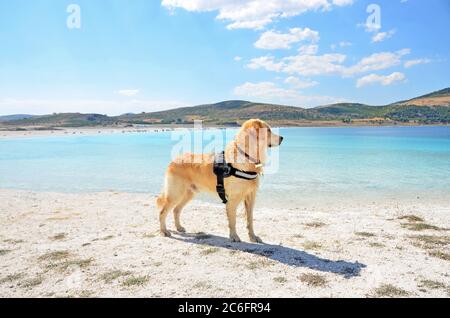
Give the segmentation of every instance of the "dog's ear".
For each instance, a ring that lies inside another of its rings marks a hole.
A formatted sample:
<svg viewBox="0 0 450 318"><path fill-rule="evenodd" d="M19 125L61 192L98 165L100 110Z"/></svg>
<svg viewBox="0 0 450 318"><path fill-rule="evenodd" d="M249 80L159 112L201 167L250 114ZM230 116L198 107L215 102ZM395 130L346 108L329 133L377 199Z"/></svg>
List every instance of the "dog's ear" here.
<svg viewBox="0 0 450 318"><path fill-rule="evenodd" d="M257 159L261 162L265 162L265 153L268 145L267 140L267 127L269 126L262 121L258 119L250 119L243 124L239 132L236 137L236 141L239 147L252 157Z"/></svg>
<svg viewBox="0 0 450 318"><path fill-rule="evenodd" d="M259 131L259 129L264 128L264 125L262 121L258 119L250 119L243 124L242 127L243 130L254 130L257 134Z"/></svg>
<svg viewBox="0 0 450 318"><path fill-rule="evenodd" d="M267 132L260 130L268 128L267 127L267 123L266 125L262 120L258 119L251 119L247 121L242 125L242 126L240 134L244 137L246 138L247 144L249 139L256 142L257 145L262 137L263 140Z"/></svg>

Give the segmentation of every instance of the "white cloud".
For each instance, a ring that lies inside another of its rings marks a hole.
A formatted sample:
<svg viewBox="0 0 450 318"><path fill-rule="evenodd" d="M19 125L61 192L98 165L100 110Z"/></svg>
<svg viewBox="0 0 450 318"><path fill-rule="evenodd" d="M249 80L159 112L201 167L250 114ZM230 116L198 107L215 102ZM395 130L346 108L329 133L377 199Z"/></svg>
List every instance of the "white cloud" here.
<svg viewBox="0 0 450 318"><path fill-rule="evenodd" d="M362 59L355 65L345 69L343 73L344 76L349 76L354 74L367 72L380 70L387 69L391 67L396 66L401 64L401 58L406 55L410 53L410 49L404 49L394 52L386 52L376 53Z"/></svg>
<svg viewBox="0 0 450 318"><path fill-rule="evenodd" d="M295 90L291 89L286 89L278 86L272 82L263 82L255 83L247 82L234 88L234 94L241 97L256 99L261 102L277 103L281 103L305 107L312 107L325 104L340 102L344 101L344 99L326 96L312 96L302 95Z"/></svg>
<svg viewBox="0 0 450 318"><path fill-rule="evenodd" d="M405 68L409 68L416 65L423 64L427 64L431 62L431 61L432 60L424 58L426 59L417 59L405 61L404 66Z"/></svg>
<svg viewBox="0 0 450 318"><path fill-rule="evenodd" d="M305 80L300 80L299 78L292 76L287 77L284 82L292 87L296 89L303 89L311 87L313 87L319 84L317 81Z"/></svg>
<svg viewBox="0 0 450 318"><path fill-rule="evenodd" d="M318 45L312 44L311 45L307 45L301 46L298 50L300 54L305 55L315 55L318 51Z"/></svg>
<svg viewBox="0 0 450 318"><path fill-rule="evenodd" d="M353 4L353 0L333 0L333 4L339 6L345 6Z"/></svg>
<svg viewBox="0 0 450 318"><path fill-rule="evenodd" d="M120 90L119 89L118 94L123 96L130 97L137 95L139 92L139 90L135 89L122 89L124 90Z"/></svg>
<svg viewBox="0 0 450 318"><path fill-rule="evenodd" d="M327 10L331 9L333 5L339 6L350 5L354 1L346 0L251 0L162 0L162 6L172 11L179 8L192 12L209 12L218 11L217 19L228 22L227 29L234 29L244 28L255 29L260 29L271 23L276 19L285 18L296 16L309 11Z"/></svg>
<svg viewBox="0 0 450 318"><path fill-rule="evenodd" d="M293 56L285 57L279 61L275 61L275 57L267 56L251 59L253 60L246 66L251 69L264 69L270 71L282 72L290 74L299 74L305 76L310 76L330 74L341 74L345 68L341 65L345 60L347 56L340 54L310 55L302 54Z"/></svg>
<svg viewBox="0 0 450 318"><path fill-rule="evenodd" d="M377 43L377 42L381 42L387 39L392 37L395 33L395 30L391 30L387 32L379 32L375 34L372 38L372 42Z"/></svg>
<svg viewBox="0 0 450 318"><path fill-rule="evenodd" d="M346 41L342 41L336 44L333 44L330 46L332 50L335 50L338 46L342 48L351 46L354 45L350 42Z"/></svg>
<svg viewBox="0 0 450 318"><path fill-rule="evenodd" d="M376 53L363 58L356 64L349 66L344 65L347 56L343 54L331 54L317 55L301 54L290 56L277 60L271 56L266 56L252 59L247 67L251 69L264 69L270 71L281 72L291 74L298 74L304 76L334 75L349 76L357 74L386 69L400 65L404 56L410 53L410 49L403 49L395 52L386 52Z"/></svg>
<svg viewBox="0 0 450 318"><path fill-rule="evenodd" d="M260 37L255 43L254 46L261 49L291 49L291 44L303 41L308 40L312 42L317 42L319 39L319 32L312 30L308 28L300 29L302 28L291 28L288 33L282 33L272 30L264 32Z"/></svg>
<svg viewBox="0 0 450 318"><path fill-rule="evenodd" d="M253 58L247 66L248 68L256 70L257 69L264 69L270 71L280 72L283 69L284 65L282 62L274 62L275 58L271 56L262 56L264 57Z"/></svg>
<svg viewBox="0 0 450 318"><path fill-rule="evenodd" d="M339 41L339 46L341 47L345 47L352 46L352 43L347 41L341 41L340 43Z"/></svg>
<svg viewBox="0 0 450 318"><path fill-rule="evenodd" d="M282 71L291 74L299 74L305 76L313 76L329 74L340 74L343 70L343 66L341 65L345 60L347 56L340 54L309 55L300 54L296 56L287 57L283 59L284 66Z"/></svg>
<svg viewBox="0 0 450 318"><path fill-rule="evenodd" d="M375 74L371 74L363 77L357 80L357 82L356 86L359 88L368 85L376 84L380 84L384 86L390 85L397 82L402 81L405 79L405 75L403 73L397 72L392 73L392 74L385 76Z"/></svg>
<svg viewBox="0 0 450 318"><path fill-rule="evenodd" d="M0 100L0 114L32 114L39 115L55 113L73 112L88 113L94 113L114 115L118 115L130 112L136 113L157 111L186 106L193 104L180 101L160 100L139 100L135 99L107 100L88 99L72 100L40 99L27 99L5 98Z"/></svg>
<svg viewBox="0 0 450 318"><path fill-rule="evenodd" d="M255 83L247 82L239 86L234 89L234 94L240 96L254 97L261 98L265 98L269 97L271 98L286 99L293 99L297 97L298 93L294 90L286 89L278 87L275 83L271 82L263 82Z"/></svg>
<svg viewBox="0 0 450 318"><path fill-rule="evenodd" d="M238 56L235 56L234 59L234 61L238 62L242 60L242 57Z"/></svg>

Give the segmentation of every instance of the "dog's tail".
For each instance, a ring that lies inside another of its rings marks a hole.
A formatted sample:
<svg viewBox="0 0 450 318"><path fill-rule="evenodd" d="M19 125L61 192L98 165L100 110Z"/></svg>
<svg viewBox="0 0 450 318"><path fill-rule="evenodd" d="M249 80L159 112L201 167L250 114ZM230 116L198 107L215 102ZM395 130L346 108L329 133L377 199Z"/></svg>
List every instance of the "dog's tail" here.
<svg viewBox="0 0 450 318"><path fill-rule="evenodd" d="M160 196L157 197L156 202L158 208L161 209L166 203L166 198L164 192L162 192Z"/></svg>
<svg viewBox="0 0 450 318"><path fill-rule="evenodd" d="M160 209L166 205L167 201L167 181L167 175L165 176L164 185L162 189L161 194L157 197L156 202L158 208Z"/></svg>

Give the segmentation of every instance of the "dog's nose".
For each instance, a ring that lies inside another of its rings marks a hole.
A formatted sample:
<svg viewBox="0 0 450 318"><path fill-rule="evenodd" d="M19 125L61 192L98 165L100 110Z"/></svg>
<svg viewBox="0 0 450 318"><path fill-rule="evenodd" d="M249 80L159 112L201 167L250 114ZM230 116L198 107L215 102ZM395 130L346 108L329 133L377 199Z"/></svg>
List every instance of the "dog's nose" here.
<svg viewBox="0 0 450 318"><path fill-rule="evenodd" d="M284 137L280 136L280 144L279 142L280 146L282 142L284 138Z"/></svg>

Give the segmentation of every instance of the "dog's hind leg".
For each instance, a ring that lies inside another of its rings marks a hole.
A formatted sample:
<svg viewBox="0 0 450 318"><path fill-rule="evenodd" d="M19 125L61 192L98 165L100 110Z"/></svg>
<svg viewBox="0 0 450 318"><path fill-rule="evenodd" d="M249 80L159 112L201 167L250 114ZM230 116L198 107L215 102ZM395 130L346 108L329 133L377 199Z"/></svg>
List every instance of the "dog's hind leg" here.
<svg viewBox="0 0 450 318"><path fill-rule="evenodd" d="M166 220L168 213L182 201L187 190L183 182L181 182L175 177L169 174L168 176L167 174L164 190L160 197L157 200L157 204L160 209L159 214L160 227L160 231L162 236L170 237L171 235L170 231L167 231Z"/></svg>
<svg viewBox="0 0 450 318"><path fill-rule="evenodd" d="M178 232L186 232L185 228L181 225L180 218L181 213L183 208L192 200L194 196L193 192L189 190L190 191L187 191L181 202L176 205L173 211L174 215L175 225Z"/></svg>
<svg viewBox="0 0 450 318"><path fill-rule="evenodd" d="M171 235L170 231L167 229L166 224L166 220L167 216L174 204L168 200L166 199L164 204L160 210L159 215L160 227L160 231L161 235L166 237L170 237Z"/></svg>

